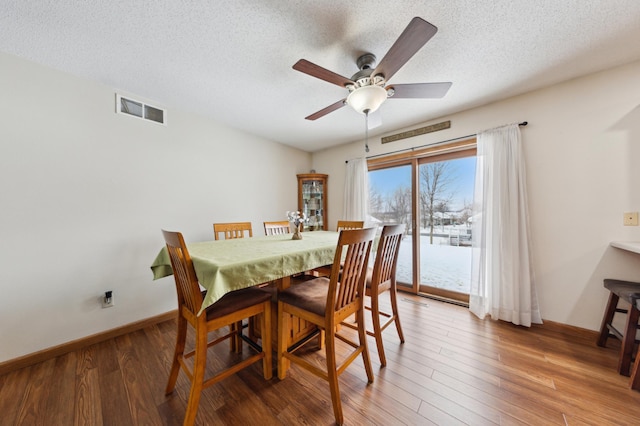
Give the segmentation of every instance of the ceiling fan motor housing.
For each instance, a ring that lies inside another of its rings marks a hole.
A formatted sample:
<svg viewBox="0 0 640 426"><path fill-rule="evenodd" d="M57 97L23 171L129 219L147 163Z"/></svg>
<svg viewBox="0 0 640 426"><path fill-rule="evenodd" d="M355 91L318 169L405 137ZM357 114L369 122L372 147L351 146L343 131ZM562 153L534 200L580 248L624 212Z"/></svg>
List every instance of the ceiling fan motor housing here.
<svg viewBox="0 0 640 426"><path fill-rule="evenodd" d="M357 58L356 63L360 71L356 72L351 78L351 80L358 83L358 85L354 87L354 89L362 86L371 84L368 79L371 75L375 69L376 63L376 56L370 53L366 53ZM367 77L367 82L361 82L359 81Z"/></svg>
<svg viewBox="0 0 640 426"><path fill-rule="evenodd" d="M360 70L371 69L375 69L376 63L376 56L373 54L369 53L365 53L358 58L356 62L357 65Z"/></svg>

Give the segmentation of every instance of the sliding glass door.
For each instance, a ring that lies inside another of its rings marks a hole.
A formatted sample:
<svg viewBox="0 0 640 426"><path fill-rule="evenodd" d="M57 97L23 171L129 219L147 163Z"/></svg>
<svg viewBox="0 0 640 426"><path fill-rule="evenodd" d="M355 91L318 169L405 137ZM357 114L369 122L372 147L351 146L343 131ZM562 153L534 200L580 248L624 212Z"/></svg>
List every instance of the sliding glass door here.
<svg viewBox="0 0 640 426"><path fill-rule="evenodd" d="M457 300L468 301L471 274L471 231L473 190L475 171L475 156L460 158L440 159L436 157L421 159L418 167L419 223L421 240L420 265L420 290L429 293Z"/></svg>
<svg viewBox="0 0 640 426"><path fill-rule="evenodd" d="M473 220L471 210L475 171L475 149L465 149L452 152L439 153L396 160L386 164L369 164L370 194L370 210L372 218L380 225L390 223L404 223L407 231L402 243L398 266L397 280L401 288L416 293L423 293L468 303L471 267L471 224Z"/></svg>
<svg viewBox="0 0 640 426"><path fill-rule="evenodd" d="M412 196L412 165L402 165L369 171L369 210L372 221L379 226L386 224L404 224L406 228L405 236L401 244L396 276L397 282L401 286L413 288L414 278L412 233L413 229Z"/></svg>

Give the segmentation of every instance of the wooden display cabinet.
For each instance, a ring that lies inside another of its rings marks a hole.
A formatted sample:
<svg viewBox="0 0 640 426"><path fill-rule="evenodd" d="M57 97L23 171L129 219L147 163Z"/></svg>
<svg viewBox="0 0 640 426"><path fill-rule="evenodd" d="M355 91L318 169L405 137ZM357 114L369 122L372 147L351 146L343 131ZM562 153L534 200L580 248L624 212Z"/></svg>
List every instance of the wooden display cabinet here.
<svg viewBox="0 0 640 426"><path fill-rule="evenodd" d="M298 207L299 211L304 213L310 220L304 224L303 231L328 230L327 213L327 185L328 175L324 174L308 173L310 174L298 174Z"/></svg>

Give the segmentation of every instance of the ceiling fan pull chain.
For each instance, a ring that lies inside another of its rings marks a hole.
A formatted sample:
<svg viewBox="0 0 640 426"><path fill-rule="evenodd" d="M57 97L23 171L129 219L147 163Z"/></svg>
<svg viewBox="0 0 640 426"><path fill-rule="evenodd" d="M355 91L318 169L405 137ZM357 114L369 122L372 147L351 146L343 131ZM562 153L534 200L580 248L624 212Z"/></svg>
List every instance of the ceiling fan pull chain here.
<svg viewBox="0 0 640 426"><path fill-rule="evenodd" d="M365 110L365 152L367 153L369 152L368 139L368 131L369 125L368 127L369 110Z"/></svg>

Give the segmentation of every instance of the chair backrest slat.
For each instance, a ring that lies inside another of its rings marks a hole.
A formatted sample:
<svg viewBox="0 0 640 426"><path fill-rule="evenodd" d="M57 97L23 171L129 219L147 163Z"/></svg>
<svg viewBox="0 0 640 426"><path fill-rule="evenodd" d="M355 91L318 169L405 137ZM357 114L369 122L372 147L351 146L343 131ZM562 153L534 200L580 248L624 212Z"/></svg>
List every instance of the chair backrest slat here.
<svg viewBox="0 0 640 426"><path fill-rule="evenodd" d="M200 309L203 299L193 265L192 261L181 233L162 230L173 271L176 287L179 306L187 309L196 315Z"/></svg>
<svg viewBox="0 0 640 426"><path fill-rule="evenodd" d="M264 222L265 235L276 235L287 234L291 232L289 222L285 220L286 221L280 221Z"/></svg>
<svg viewBox="0 0 640 426"><path fill-rule="evenodd" d="M372 276L372 280L371 284L372 288L395 278L399 250L401 241L405 227L404 225L388 225L383 228L380 238L376 255Z"/></svg>
<svg viewBox="0 0 640 426"><path fill-rule="evenodd" d="M375 233L375 228L363 229L341 231L336 251L330 280L327 303L327 314L349 308L361 298L364 293L364 288L366 276L366 269Z"/></svg>
<svg viewBox="0 0 640 426"><path fill-rule="evenodd" d="M214 236L215 240L220 240L220 234L224 234L224 239L244 238L247 231L249 237L252 237L252 227L251 222L237 222L235 223L214 223L213 226L214 232Z"/></svg>

